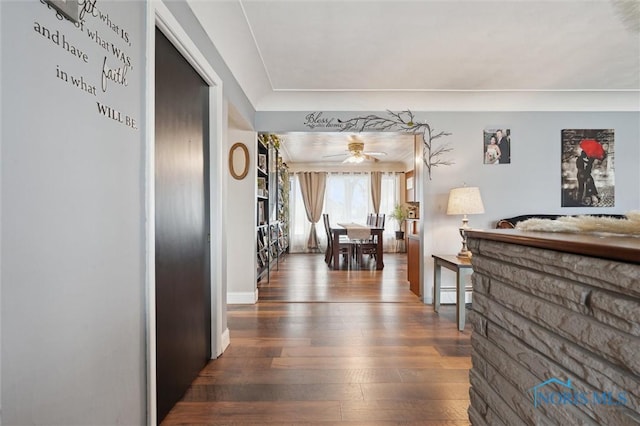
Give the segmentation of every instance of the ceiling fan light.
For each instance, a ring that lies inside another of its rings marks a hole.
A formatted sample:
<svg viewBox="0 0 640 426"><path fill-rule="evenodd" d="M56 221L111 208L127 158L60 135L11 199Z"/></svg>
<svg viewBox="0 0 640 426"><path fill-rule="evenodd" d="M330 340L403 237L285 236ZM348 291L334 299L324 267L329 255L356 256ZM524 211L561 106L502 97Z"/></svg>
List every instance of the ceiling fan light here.
<svg viewBox="0 0 640 426"><path fill-rule="evenodd" d="M362 142L352 142L348 144L348 150L355 153L356 152L362 152L364 149L364 143Z"/></svg>
<svg viewBox="0 0 640 426"><path fill-rule="evenodd" d="M384 156L388 155L384 152L376 152L374 151L370 152L364 151L364 142L357 140L354 135L351 138L351 142L348 143L348 149L347 151L350 155L343 159L342 164L357 164L362 163L366 160L374 162L379 162L380 160L375 156ZM324 155L323 158L336 157L340 157L348 154L332 154L330 155Z"/></svg>
<svg viewBox="0 0 640 426"><path fill-rule="evenodd" d="M343 163L351 163L356 164L361 163L365 160L364 156L358 155L353 155L351 156L350 156L343 161Z"/></svg>

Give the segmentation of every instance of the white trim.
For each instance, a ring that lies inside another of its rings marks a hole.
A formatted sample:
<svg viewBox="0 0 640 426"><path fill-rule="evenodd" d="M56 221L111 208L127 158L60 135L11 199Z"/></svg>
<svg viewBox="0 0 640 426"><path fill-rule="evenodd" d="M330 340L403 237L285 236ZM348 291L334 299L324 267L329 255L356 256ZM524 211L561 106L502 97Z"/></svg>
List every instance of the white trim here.
<svg viewBox="0 0 640 426"><path fill-rule="evenodd" d="M601 88L579 89L551 89L547 90L533 89L472 89L430 89L408 88L376 88L372 89L360 88L336 88L332 89L328 88L317 89L307 88L292 88L280 89L274 88L273 92L318 92L322 93L329 92L367 92L382 93L386 92L403 93L468 93L472 94L479 93L501 93L505 92L514 93L547 93L582 92L586 93L599 92L611 93L612 92L640 92L640 89L605 89Z"/></svg>
<svg viewBox="0 0 640 426"><path fill-rule="evenodd" d="M424 218L428 217L426 209L425 194L427 180L424 161L425 147L421 136L416 135L414 138L414 192L414 199L419 202L419 209L418 218ZM420 296L424 304L430 303L429 295L425 294L425 267L424 269L425 240L424 219L417 220L417 230L419 242L419 249L418 258L423 260L419 262L418 278Z"/></svg>
<svg viewBox="0 0 640 426"><path fill-rule="evenodd" d="M146 336L147 348L146 352L147 370L147 425L157 425L157 414L156 349L155 276L155 157L155 118L155 71L155 66L155 11L152 3L147 3L146 14L146 38L147 42L146 53L146 79L145 94L146 104L144 132L145 154L145 212L146 226L145 230L146 256L146 278L145 282L146 296Z"/></svg>
<svg viewBox="0 0 640 426"><path fill-rule="evenodd" d="M2 357L2 336L1 315L0 318L0 425L2 425L2 391L1 393L2 385L2 370L1 366L3 365L1 361ZM2 106L4 98L2 96L2 85L0 80L0 164L2 164L1 160L2 156L2 142L4 139L1 134L2 129L5 129L2 125ZM2 180L0 174L0 236L2 236L2 222L1 218L2 206ZM2 259L1 240L0 243L0 273L2 270ZM0 275L0 307L1 305L2 283L1 272ZM3 8L0 4L0 22L2 22L2 10ZM2 56L0 53L0 70L4 69L2 65ZM1 35L2 31L0 31L0 46L2 46L2 37Z"/></svg>
<svg viewBox="0 0 640 426"><path fill-rule="evenodd" d="M236 304L255 304L258 300L258 288L254 291L244 292L227 292L227 305Z"/></svg>
<svg viewBox="0 0 640 426"><path fill-rule="evenodd" d="M372 91L292 92L279 91L265 94L258 99L252 99L257 119L266 112L320 111L401 111L407 109L424 112L517 112L543 112L556 111L583 112L592 111L596 112L611 111L615 112L632 111L640 111L640 91L598 91L512 92L508 91L484 92L379 92Z"/></svg>
<svg viewBox="0 0 640 426"><path fill-rule="evenodd" d="M223 235L223 212L222 208L223 180L223 140L222 136L223 124L222 116L223 106L222 81L205 57L163 2L159 0L153 0L147 3L147 46L146 50L147 82L145 89L146 99L145 168L146 248L146 283L147 325L146 329L147 349L147 425L157 425L156 340L155 284L155 154L154 150L155 96L155 28L159 28L210 87L209 93L210 155L210 231L212 235ZM222 238L211 238L210 253L211 281L211 346L212 359L220 355L229 343L229 330L222 331L224 298L222 294L223 278L224 242Z"/></svg>
<svg viewBox="0 0 640 426"><path fill-rule="evenodd" d="M457 296L455 287L448 287L444 288L441 288L441 298L440 305L457 305ZM465 303L472 303L472 288L466 285L465 290ZM431 296L428 301L425 301L425 304L433 304L433 296Z"/></svg>
<svg viewBox="0 0 640 426"><path fill-rule="evenodd" d="M221 337L222 347L222 351L226 350L230 343L230 333L228 328L226 328L222 334Z"/></svg>

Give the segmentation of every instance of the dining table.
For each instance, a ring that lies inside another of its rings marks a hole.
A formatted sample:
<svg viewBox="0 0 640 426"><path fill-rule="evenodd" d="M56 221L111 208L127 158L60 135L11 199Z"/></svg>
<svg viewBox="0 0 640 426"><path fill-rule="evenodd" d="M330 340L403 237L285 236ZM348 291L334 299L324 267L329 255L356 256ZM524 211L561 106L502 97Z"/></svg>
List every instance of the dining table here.
<svg viewBox="0 0 640 426"><path fill-rule="evenodd" d="M381 270L384 268L383 255L383 235L384 228L356 223L337 223L337 226L331 228L333 243L333 269L339 269L340 267L339 257L340 253L340 235L347 235L349 239L355 241L368 239L369 237L373 236L376 243L376 270Z"/></svg>

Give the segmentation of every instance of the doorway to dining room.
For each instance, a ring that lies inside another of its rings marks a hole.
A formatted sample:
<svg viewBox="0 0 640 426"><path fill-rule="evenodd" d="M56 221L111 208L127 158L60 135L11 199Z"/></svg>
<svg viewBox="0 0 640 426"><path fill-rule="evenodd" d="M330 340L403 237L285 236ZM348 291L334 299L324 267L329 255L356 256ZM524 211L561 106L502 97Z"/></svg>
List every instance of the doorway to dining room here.
<svg viewBox="0 0 640 426"><path fill-rule="evenodd" d="M259 282L259 300L264 301L279 296L295 301L326 301L350 299L361 302L377 296L381 301L420 300L410 291L407 279L406 240L397 241L396 230L406 230L406 223L401 226L390 216L396 205L417 204L420 192L415 189L416 164L421 157L422 143L412 135L384 132L351 135L338 132L334 133L280 133L280 154L289 171L288 217L289 251L285 259L270 276L268 282ZM341 256L336 269L348 272L336 280L334 267L325 263L328 240L322 219L314 225L317 238L310 238L311 224L303 193L301 176L310 173L322 175L324 180L320 203L322 214L328 214L331 227L341 223L366 224L369 215L376 214L384 218L382 241L384 253L384 269L376 271L377 266L375 256L370 254L351 257ZM348 161L353 155L346 144L355 140L362 141L365 152L373 154L361 162ZM368 287L374 279L380 284ZM310 241L318 241L314 246Z"/></svg>
<svg viewBox="0 0 640 426"><path fill-rule="evenodd" d="M366 223L369 214L386 215L383 242L385 252L394 252L404 247L395 244L395 231L399 229L399 223L388 217L396 205L419 201L419 193L413 189L416 172L416 158L421 158L421 142L416 140L415 135L391 132L369 132L353 134L338 132L319 133L287 133L279 135L281 142L280 154L289 171L289 253L313 252L326 246L326 235L323 231L321 220L315 226L320 248L308 243L311 230L310 215L302 193L303 187L300 177L307 172L322 175L322 185L314 185L312 190L322 192L313 208L322 210L317 217L321 218L320 214L328 214L332 225L339 223ZM352 145L357 145L355 152Z"/></svg>

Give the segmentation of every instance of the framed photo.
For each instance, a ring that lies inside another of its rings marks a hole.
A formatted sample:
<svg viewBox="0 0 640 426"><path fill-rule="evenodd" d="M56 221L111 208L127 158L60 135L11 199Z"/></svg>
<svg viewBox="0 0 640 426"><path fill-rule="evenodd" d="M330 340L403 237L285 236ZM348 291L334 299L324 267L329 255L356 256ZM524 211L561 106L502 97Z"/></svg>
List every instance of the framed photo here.
<svg viewBox="0 0 640 426"><path fill-rule="evenodd" d="M561 207L614 207L615 201L614 158L615 154L614 129L563 129L561 133L561 191Z"/></svg>
<svg viewBox="0 0 640 426"><path fill-rule="evenodd" d="M258 202L258 213L257 211L258 219L258 225L262 225L266 223L265 209L264 202Z"/></svg>
<svg viewBox="0 0 640 426"><path fill-rule="evenodd" d="M258 168L263 171L266 172L267 170L267 158L265 154L258 154Z"/></svg>
<svg viewBox="0 0 640 426"><path fill-rule="evenodd" d="M486 128L483 133L483 163L492 165L499 164L511 164L510 146L511 138L510 133L510 129L506 128Z"/></svg>
<svg viewBox="0 0 640 426"><path fill-rule="evenodd" d="M257 192L258 196L264 197L267 196L267 192L266 179L263 177L258 177L257 180Z"/></svg>

